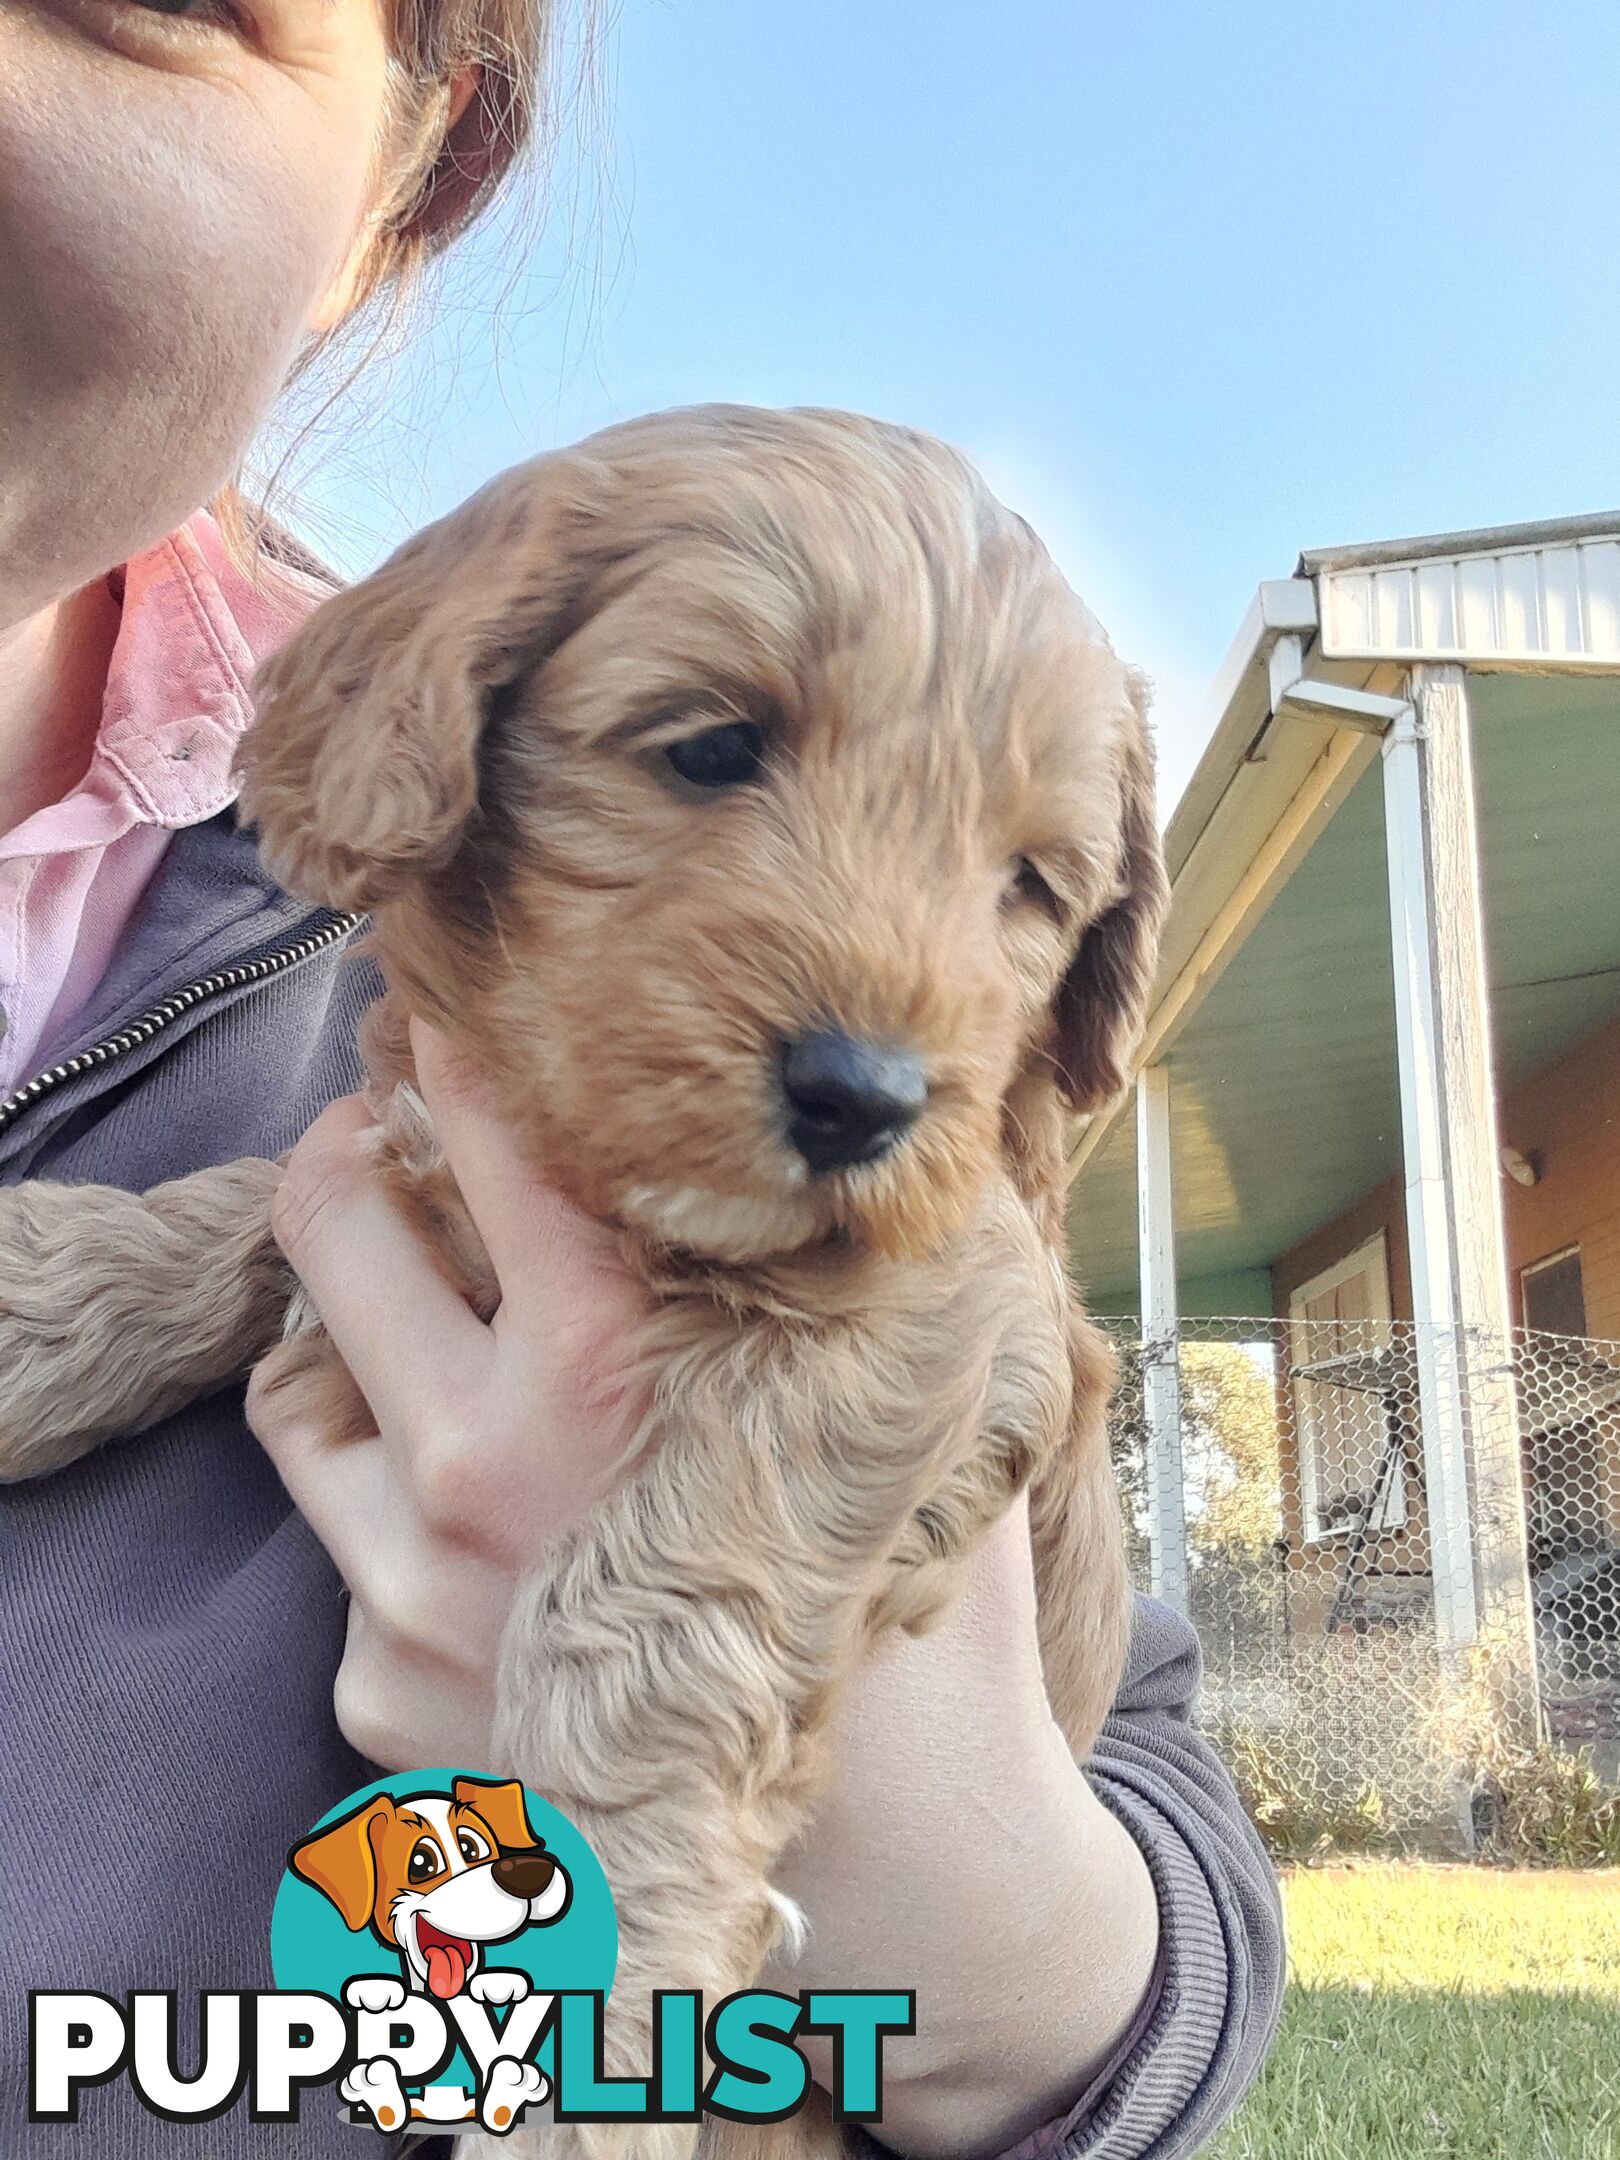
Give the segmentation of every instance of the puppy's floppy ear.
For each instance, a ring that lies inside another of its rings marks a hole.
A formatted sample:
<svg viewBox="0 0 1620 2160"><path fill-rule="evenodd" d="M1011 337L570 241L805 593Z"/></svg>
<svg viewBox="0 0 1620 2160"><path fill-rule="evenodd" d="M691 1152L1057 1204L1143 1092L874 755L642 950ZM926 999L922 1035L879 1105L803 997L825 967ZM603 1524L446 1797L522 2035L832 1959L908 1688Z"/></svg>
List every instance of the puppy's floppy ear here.
<svg viewBox="0 0 1620 2160"><path fill-rule="evenodd" d="M463 1777L454 1780L453 1791L456 1800L478 1812L493 1833L503 1852L535 1848L540 1842L528 1821L522 1785L516 1781L488 1782Z"/></svg>
<svg viewBox="0 0 1620 2160"><path fill-rule="evenodd" d="M1123 1089L1145 1018L1157 962L1159 932L1169 895L1155 811L1153 748L1146 717L1150 689L1144 677L1130 669L1126 678L1131 710L1123 744L1121 773L1120 896L1090 927L1058 995L1055 1008L1057 1076L1061 1093L1074 1111L1092 1111Z"/></svg>
<svg viewBox="0 0 1620 2160"><path fill-rule="evenodd" d="M319 1890L333 1903L350 1929L357 1932L369 1924L375 1911L378 1882L372 1827L391 1820L396 1812L394 1800L383 1794L337 1822L301 1841L289 1851L288 1868Z"/></svg>
<svg viewBox="0 0 1620 2160"><path fill-rule="evenodd" d="M477 799L479 741L492 694L539 658L563 633L587 575L574 539L600 484L601 469L577 454L558 453L504 474L457 510L408 541L374 575L330 600L257 672L256 717L238 752L244 812L258 825L267 866L289 887L338 908L370 907L396 896L413 877L449 862Z"/></svg>

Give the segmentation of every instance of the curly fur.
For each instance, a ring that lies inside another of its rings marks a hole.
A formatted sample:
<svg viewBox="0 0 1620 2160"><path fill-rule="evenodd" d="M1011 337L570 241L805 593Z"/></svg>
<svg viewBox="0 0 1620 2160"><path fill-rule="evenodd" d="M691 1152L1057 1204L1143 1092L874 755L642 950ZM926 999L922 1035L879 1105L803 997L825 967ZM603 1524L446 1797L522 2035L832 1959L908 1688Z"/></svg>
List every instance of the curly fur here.
<svg viewBox="0 0 1620 2160"><path fill-rule="evenodd" d="M104 1439L143 1430L246 1370L279 1336L295 1282L269 1235L271 1203L281 1174L277 1164L246 1158L156 1187L142 1197L111 1187L30 1183L0 1193L0 1479L33 1478L73 1460Z"/></svg>
<svg viewBox="0 0 1620 2160"><path fill-rule="evenodd" d="M656 1987L731 1992L754 1978L786 1920L771 1869L816 1804L833 1701L877 1633L927 1627L951 1600L976 1539L1030 1485L1043 1659L1053 1706L1076 1751L1088 1747L1119 1676L1128 1599L1104 1434L1110 1355L1076 1307L1062 1268L1064 1115L1118 1089L1141 1021L1164 898L1142 691L1030 533L950 450L920 435L843 415L707 408L631 423L504 476L319 613L261 674L258 721L243 746L244 794L275 872L316 899L372 909L388 991L366 1030L380 1164L474 1307L490 1313L500 1293L415 1093L405 1020L417 1012L473 1046L533 1167L620 1233L654 1300L635 1354L651 1402L618 1491L549 1550L518 1596L500 1666L498 1754L567 1810L603 1859L620 1911L620 1971L608 2006L607 2073L635 2073ZM174 1193L0 1195L0 1458L25 1475L73 1451L53 1398L79 1411L82 1443L150 1419L264 1351L288 1306L268 1227L269 1165L232 1165L180 1215ZM783 1140L776 1046L827 1018L923 1056L931 1098L907 1140L881 1161L813 1178ZM303 1311L254 1374L337 1434L369 1430L368 1409L319 1326ZM668 780L665 744L741 716L767 733L760 784L694 803ZM518 2143L549 2156L687 2160L693 2127L537 2127ZM710 2124L702 2145L733 2160L810 2160L842 2149L823 2108L764 2130Z"/></svg>

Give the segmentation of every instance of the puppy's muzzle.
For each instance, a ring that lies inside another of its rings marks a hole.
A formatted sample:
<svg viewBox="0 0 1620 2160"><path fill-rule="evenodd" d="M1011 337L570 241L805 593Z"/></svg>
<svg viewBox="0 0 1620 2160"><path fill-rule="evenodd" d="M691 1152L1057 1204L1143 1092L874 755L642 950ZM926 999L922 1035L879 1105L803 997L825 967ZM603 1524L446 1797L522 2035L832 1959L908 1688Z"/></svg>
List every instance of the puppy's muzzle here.
<svg viewBox="0 0 1620 2160"><path fill-rule="evenodd" d="M556 1864L549 1854L539 1851L516 1851L499 1855L493 1863L492 1874L497 1885L512 1896L528 1901L541 1896L549 1886L556 1871Z"/></svg>
<svg viewBox="0 0 1620 2160"><path fill-rule="evenodd" d="M893 1149L916 1121L928 1100L928 1081L922 1060L912 1053L858 1040L834 1028L807 1033L784 1046L781 1062L781 1084L787 1107L789 1141L813 1172L830 1172L877 1159Z"/></svg>

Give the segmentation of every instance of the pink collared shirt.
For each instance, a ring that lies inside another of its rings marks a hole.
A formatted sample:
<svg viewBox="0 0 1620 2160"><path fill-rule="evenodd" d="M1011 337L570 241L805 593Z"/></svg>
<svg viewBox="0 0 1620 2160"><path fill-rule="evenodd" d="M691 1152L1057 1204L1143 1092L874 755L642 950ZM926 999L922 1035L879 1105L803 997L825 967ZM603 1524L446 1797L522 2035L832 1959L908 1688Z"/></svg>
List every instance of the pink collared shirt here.
<svg viewBox="0 0 1620 2160"><path fill-rule="evenodd" d="M315 581L273 565L258 583L233 564L213 518L201 513L169 538L129 562L111 581L122 610L106 682L101 719L88 771L65 798L34 813L0 840L0 1097L19 1086L58 1054L101 977L175 830L219 814L235 796L231 758L252 713L248 687L254 667L323 595Z"/></svg>

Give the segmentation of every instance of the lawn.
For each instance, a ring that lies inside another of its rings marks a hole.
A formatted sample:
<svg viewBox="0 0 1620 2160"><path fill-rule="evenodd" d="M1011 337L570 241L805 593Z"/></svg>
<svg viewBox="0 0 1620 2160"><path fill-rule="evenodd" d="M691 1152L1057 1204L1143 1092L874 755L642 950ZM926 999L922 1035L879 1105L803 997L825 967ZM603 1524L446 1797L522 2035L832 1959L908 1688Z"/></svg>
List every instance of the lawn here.
<svg viewBox="0 0 1620 2160"><path fill-rule="evenodd" d="M1547 1873L1370 1865L1291 1874L1285 1881L1293 1977L1277 2047L1250 2102L1211 2149L1212 2160L1620 2160L1620 1873Z"/></svg>

